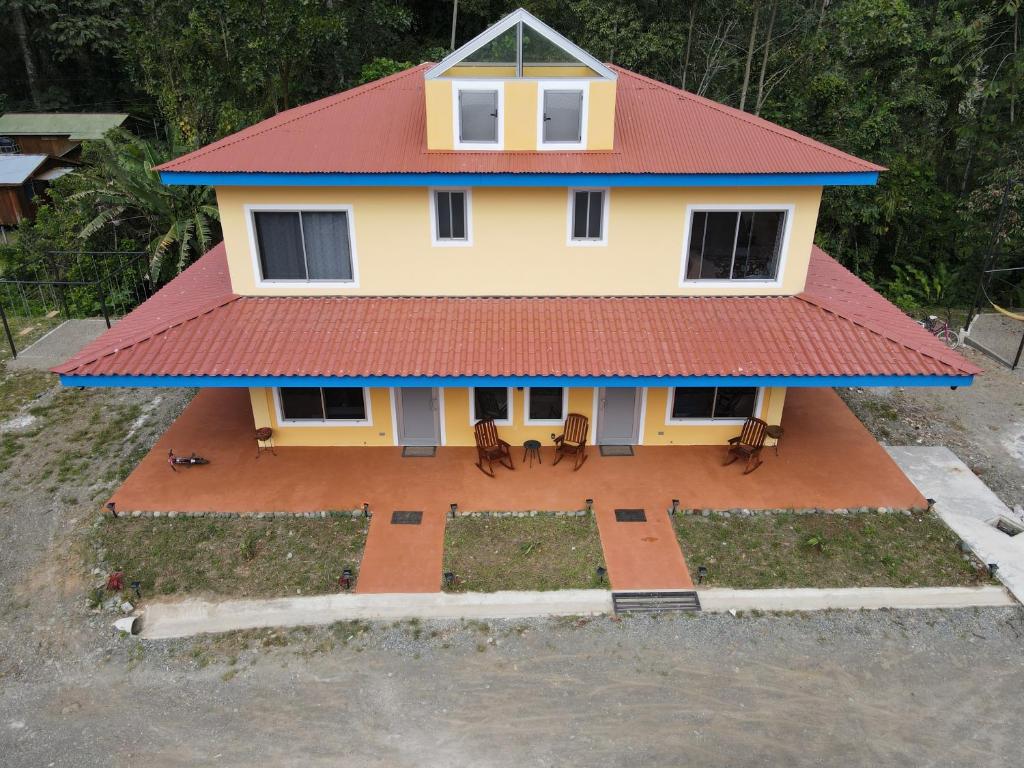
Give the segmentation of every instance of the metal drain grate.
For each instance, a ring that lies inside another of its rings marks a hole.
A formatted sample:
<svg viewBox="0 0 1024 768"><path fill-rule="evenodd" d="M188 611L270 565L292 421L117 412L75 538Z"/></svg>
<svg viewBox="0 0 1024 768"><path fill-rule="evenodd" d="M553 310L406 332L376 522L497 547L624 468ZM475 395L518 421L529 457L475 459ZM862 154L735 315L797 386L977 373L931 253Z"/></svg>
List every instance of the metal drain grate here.
<svg viewBox="0 0 1024 768"><path fill-rule="evenodd" d="M391 524L396 525L420 525L422 521L423 511L393 511L391 518Z"/></svg>
<svg viewBox="0 0 1024 768"><path fill-rule="evenodd" d="M616 522L646 522L647 520L644 509L615 509L615 514Z"/></svg>
<svg viewBox="0 0 1024 768"><path fill-rule="evenodd" d="M644 591L612 592L614 613L652 613L674 611L693 612L702 610L696 590L663 590L661 591Z"/></svg>
<svg viewBox="0 0 1024 768"><path fill-rule="evenodd" d="M404 446L402 452L402 457L434 457L436 454L436 446Z"/></svg>
<svg viewBox="0 0 1024 768"><path fill-rule="evenodd" d="M634 456L633 447L628 445L602 445L598 447L602 456Z"/></svg>

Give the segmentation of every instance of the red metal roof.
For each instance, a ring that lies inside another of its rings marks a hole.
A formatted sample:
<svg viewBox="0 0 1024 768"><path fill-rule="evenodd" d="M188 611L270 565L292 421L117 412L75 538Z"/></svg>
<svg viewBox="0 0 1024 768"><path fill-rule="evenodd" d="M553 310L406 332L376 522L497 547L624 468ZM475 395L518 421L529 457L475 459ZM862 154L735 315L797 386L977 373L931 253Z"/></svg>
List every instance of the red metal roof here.
<svg viewBox="0 0 1024 768"><path fill-rule="evenodd" d="M547 297L532 298L390 297L243 297L230 295L223 247L218 247L55 371L67 375L350 376L757 376L972 375L981 370L944 346L820 250L815 249L806 293L792 297Z"/></svg>
<svg viewBox="0 0 1024 768"><path fill-rule="evenodd" d="M200 172L343 173L604 173L741 174L861 172L885 169L754 116L618 67L615 150L586 152L528 151L502 152L428 151L426 147L424 72L431 64L423 65L280 114L162 166L158 170Z"/></svg>

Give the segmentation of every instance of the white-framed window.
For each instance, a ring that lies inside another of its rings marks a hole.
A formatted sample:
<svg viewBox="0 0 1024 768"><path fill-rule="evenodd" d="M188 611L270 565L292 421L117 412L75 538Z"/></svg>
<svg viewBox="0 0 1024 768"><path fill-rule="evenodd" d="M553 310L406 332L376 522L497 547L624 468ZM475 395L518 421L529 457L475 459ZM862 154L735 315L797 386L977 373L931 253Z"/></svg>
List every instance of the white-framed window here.
<svg viewBox="0 0 1024 768"><path fill-rule="evenodd" d="M564 423L568 410L568 388L560 387L529 387L524 389L524 404L525 414L524 423L528 425L560 425Z"/></svg>
<svg viewBox="0 0 1024 768"><path fill-rule="evenodd" d="M471 190L463 188L436 188L429 190L432 242L436 246L472 246Z"/></svg>
<svg viewBox="0 0 1024 768"><path fill-rule="evenodd" d="M666 418L666 424L699 424L742 423L750 416L760 416L763 397L763 388L753 387L674 387L669 390Z"/></svg>
<svg viewBox="0 0 1024 768"><path fill-rule="evenodd" d="M547 150L585 149L587 144L587 121L589 101L589 82L565 80L564 81L542 82L538 84L538 99L537 112L538 116L537 141L538 149Z"/></svg>
<svg viewBox="0 0 1024 768"><path fill-rule="evenodd" d="M274 396L278 422L283 425L320 426L372 426L372 414L368 389L361 387L279 387L274 389Z"/></svg>
<svg viewBox="0 0 1024 768"><path fill-rule="evenodd" d="M609 189L600 189L570 188L568 196L568 246L601 246L607 244L607 237L609 202Z"/></svg>
<svg viewBox="0 0 1024 768"><path fill-rule="evenodd" d="M493 150L503 150L504 96L504 84L500 81L453 81L452 86L454 145L456 149Z"/></svg>
<svg viewBox="0 0 1024 768"><path fill-rule="evenodd" d="M738 282L751 282L777 285L781 283L792 223L794 206L786 204L740 205L692 205L687 207L682 270L680 283L731 284Z"/></svg>
<svg viewBox="0 0 1024 768"><path fill-rule="evenodd" d="M475 387L470 389L470 425L481 419L493 419L496 425L509 426L513 424L513 401L512 388L506 387Z"/></svg>
<svg viewBox="0 0 1024 768"><path fill-rule="evenodd" d="M343 287L358 287L358 267L356 258L354 222L351 205L246 205L245 210L257 284L296 283L322 284Z"/></svg>

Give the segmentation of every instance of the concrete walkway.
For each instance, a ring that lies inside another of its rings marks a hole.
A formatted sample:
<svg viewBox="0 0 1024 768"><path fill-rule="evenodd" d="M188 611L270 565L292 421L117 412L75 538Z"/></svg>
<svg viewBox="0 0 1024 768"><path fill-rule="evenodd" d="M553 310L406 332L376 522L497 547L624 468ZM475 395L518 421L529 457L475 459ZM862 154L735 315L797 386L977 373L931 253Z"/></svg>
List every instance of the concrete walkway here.
<svg viewBox="0 0 1024 768"><path fill-rule="evenodd" d="M264 627L320 625L346 620L447 619L483 619L573 615L606 614L612 610L611 592L603 590L564 590L545 592L512 591L491 593L343 594L261 600L236 600L213 602L192 599L174 603L157 603L147 606L144 612L141 636L146 639L162 639Z"/></svg>
<svg viewBox="0 0 1024 768"><path fill-rule="evenodd" d="M18 357L7 362L8 367L15 369L28 369L47 370L65 361L107 330L104 319L74 319L65 321L23 350L19 350Z"/></svg>
<svg viewBox="0 0 1024 768"><path fill-rule="evenodd" d="M885 609L922 609L1008 606L1016 604L1013 598L1001 587L991 585L979 587L873 588L797 589L762 589L744 590L715 588L699 590L702 610L709 612L724 612L733 610L790 611Z"/></svg>
<svg viewBox="0 0 1024 768"><path fill-rule="evenodd" d="M997 577L1018 600L1024 601L1024 534L1011 537L995 528L994 524L1001 516L1024 527L1023 522L947 447L908 446L904 447L887 447L888 452L925 497L935 500L934 509L943 521L960 537L983 562L998 564Z"/></svg>
<svg viewBox="0 0 1024 768"><path fill-rule="evenodd" d="M566 590L543 592L510 591L490 593L342 594L262 600L234 600L215 602L192 599L171 603L155 603L147 606L143 614L141 638L155 640L256 628L319 625L348 620L451 619L511 619L529 617L608 614L612 612L611 592L603 590ZM934 588L775 589L757 590L706 589L698 590L705 612L747 611L807 611L837 609L898 609L953 608L1014 605L1014 601L1001 586Z"/></svg>
<svg viewBox="0 0 1024 768"><path fill-rule="evenodd" d="M692 589L693 585L670 518L664 507L645 508L646 522L618 522L613 507L600 507L594 510L611 587L617 590ZM620 507L627 508L633 505L623 503Z"/></svg>

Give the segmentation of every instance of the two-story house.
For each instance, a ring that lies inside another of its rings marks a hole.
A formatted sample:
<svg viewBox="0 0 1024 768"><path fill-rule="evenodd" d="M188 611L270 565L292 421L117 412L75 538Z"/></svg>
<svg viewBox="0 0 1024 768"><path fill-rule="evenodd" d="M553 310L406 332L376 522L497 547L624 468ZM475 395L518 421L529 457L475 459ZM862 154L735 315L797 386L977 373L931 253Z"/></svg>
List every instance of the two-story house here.
<svg viewBox="0 0 1024 768"><path fill-rule="evenodd" d="M884 169L761 119L599 61L521 9L446 57L276 116L160 167L165 184L210 184L216 191L225 240L147 302L56 370L66 385L247 387L255 427L271 426L278 446L474 445L473 422L492 417L509 443L548 439L571 411L590 418L592 441L607 445L724 444L751 414L778 425L789 388L832 386L958 386L970 384L978 369L947 348L813 244L823 186L873 184Z"/></svg>

